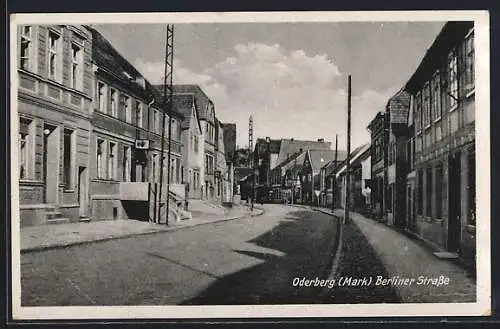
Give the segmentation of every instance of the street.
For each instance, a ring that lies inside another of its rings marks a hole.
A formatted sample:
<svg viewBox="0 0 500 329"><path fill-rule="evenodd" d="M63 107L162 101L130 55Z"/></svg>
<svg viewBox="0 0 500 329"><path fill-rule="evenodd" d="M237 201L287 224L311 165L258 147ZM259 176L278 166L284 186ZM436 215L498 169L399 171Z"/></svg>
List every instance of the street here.
<svg viewBox="0 0 500 329"><path fill-rule="evenodd" d="M38 252L21 254L22 290L22 306L139 305L217 304L318 303L319 288L309 287L293 287L292 282L295 277L326 278L330 272L337 233L337 220L333 217L322 213L279 205L264 205L265 213L261 216L205 225L174 231Z"/></svg>

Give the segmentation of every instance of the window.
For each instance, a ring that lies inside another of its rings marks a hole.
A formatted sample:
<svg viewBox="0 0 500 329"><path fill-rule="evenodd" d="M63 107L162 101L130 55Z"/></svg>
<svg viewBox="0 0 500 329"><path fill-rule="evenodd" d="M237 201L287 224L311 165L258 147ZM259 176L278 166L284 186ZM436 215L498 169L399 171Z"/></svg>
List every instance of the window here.
<svg viewBox="0 0 500 329"><path fill-rule="evenodd" d="M106 178L105 177L102 159L105 154L104 144L104 140L100 139L97 140L96 155L96 160L97 178L102 179Z"/></svg>
<svg viewBox="0 0 500 329"><path fill-rule="evenodd" d="M73 141L74 131L69 129L64 129L64 133L63 166L63 171L64 187L66 190L70 190L74 188L74 178L73 180L74 174L74 155L73 157L74 149L74 143Z"/></svg>
<svg viewBox="0 0 500 329"><path fill-rule="evenodd" d="M171 159L170 167L169 172L169 178L171 183L173 182L174 176L175 167L176 159Z"/></svg>
<svg viewBox="0 0 500 329"><path fill-rule="evenodd" d="M137 126L142 128L143 126L143 114L142 105L140 101L136 101L136 116L135 121Z"/></svg>
<svg viewBox="0 0 500 329"><path fill-rule="evenodd" d="M469 34L468 34L464 43L464 57L465 65L463 81L465 94L467 94L474 90L475 80L475 73L474 64L475 60L474 37L474 32L472 29Z"/></svg>
<svg viewBox="0 0 500 329"><path fill-rule="evenodd" d="M436 166L436 193L435 197L436 205L436 218L441 219L442 219L443 215L443 190L444 192L443 183L443 165L444 164L440 163Z"/></svg>
<svg viewBox="0 0 500 329"><path fill-rule="evenodd" d="M430 124L430 108L431 104L430 95L430 84L426 83L423 90L423 104L422 108L423 122L423 127L425 128L429 126Z"/></svg>
<svg viewBox="0 0 500 329"><path fill-rule="evenodd" d="M20 118L19 137L19 179L26 179L33 178L34 170L34 130L33 132L35 126L34 121L29 120L24 118Z"/></svg>
<svg viewBox="0 0 500 329"><path fill-rule="evenodd" d="M97 96L98 110L101 112L105 112L106 108L107 96L106 90L106 86L104 83L100 82L98 82L97 87Z"/></svg>
<svg viewBox="0 0 500 329"><path fill-rule="evenodd" d="M49 31L49 68L48 66L49 72L49 79L51 79L60 82L61 77L59 64L60 58L60 35L53 31Z"/></svg>
<svg viewBox="0 0 500 329"><path fill-rule="evenodd" d="M393 188L393 184L389 184L388 188L387 186L386 203L386 208L388 212L392 212L392 204Z"/></svg>
<svg viewBox="0 0 500 329"><path fill-rule="evenodd" d="M457 73L458 69L457 64L457 58L456 51L452 51L448 59L448 104L450 111L454 109L458 102L458 80Z"/></svg>
<svg viewBox="0 0 500 329"><path fill-rule="evenodd" d="M199 139L198 135L195 135L194 138L194 147L195 145L194 149L196 153L197 152L199 151Z"/></svg>
<svg viewBox="0 0 500 329"><path fill-rule="evenodd" d="M417 213L418 215L422 215L423 211L423 171L421 170L419 170L417 176Z"/></svg>
<svg viewBox="0 0 500 329"><path fill-rule="evenodd" d="M20 55L20 68L27 70L33 69L35 62L34 55L35 55L33 39L33 26L22 26L21 29Z"/></svg>
<svg viewBox="0 0 500 329"><path fill-rule="evenodd" d="M115 117L119 116L117 115L118 111L117 112L118 106L118 93L115 89L111 89L110 91L111 105L111 113L107 113L114 117Z"/></svg>
<svg viewBox="0 0 500 329"><path fill-rule="evenodd" d="M420 91L415 95L414 104L415 108L414 109L414 121L417 133L421 131L422 125L422 96Z"/></svg>
<svg viewBox="0 0 500 329"><path fill-rule="evenodd" d="M467 207L468 211L467 216L468 224L476 226L476 179L475 156L475 150L471 150L468 156L467 160L468 168L467 167L468 173L468 182L467 186L468 194Z"/></svg>
<svg viewBox="0 0 500 329"><path fill-rule="evenodd" d="M181 174L180 166L180 162L177 158L175 162L176 166L175 170L176 174L176 183L179 183L180 181L180 172Z"/></svg>
<svg viewBox="0 0 500 329"><path fill-rule="evenodd" d="M176 138L178 136L176 135L177 133L176 120L172 118L171 121L171 125L172 131L171 135L172 139Z"/></svg>
<svg viewBox="0 0 500 329"><path fill-rule="evenodd" d="M158 132L159 123L158 122L158 112L155 110L153 110L152 127L153 132Z"/></svg>
<svg viewBox="0 0 500 329"><path fill-rule="evenodd" d="M108 179L110 179L114 180L117 178L116 175L116 143L111 142L109 143L108 162L108 170L107 168L108 174Z"/></svg>
<svg viewBox="0 0 500 329"><path fill-rule="evenodd" d="M434 76L432 80L431 89L431 100L432 102L431 111L433 115L433 120L439 120L441 117L441 100L440 93L441 95L440 86L440 74L438 71Z"/></svg>
<svg viewBox="0 0 500 329"><path fill-rule="evenodd" d="M123 174L122 179L125 183L131 181L131 147L129 146L124 146L123 149L123 165L122 163L123 170Z"/></svg>
<svg viewBox="0 0 500 329"><path fill-rule="evenodd" d="M125 114L125 121L131 123L132 121L132 117L131 102L131 98L125 95L123 97L123 103Z"/></svg>
<svg viewBox="0 0 500 329"><path fill-rule="evenodd" d="M156 177L156 173L158 165L158 154L153 154L152 157L152 182L156 182L157 181Z"/></svg>
<svg viewBox="0 0 500 329"><path fill-rule="evenodd" d="M83 62L82 64L83 58L82 54L83 52L81 46L76 44L72 43L71 48L72 59L71 68L71 87L75 89L81 90L83 86L83 72L82 67L83 69Z"/></svg>
<svg viewBox="0 0 500 329"><path fill-rule="evenodd" d="M426 196L425 194L426 200L426 211L425 215L428 217L432 217L432 187L433 189L432 182L432 167L428 167L426 171Z"/></svg>

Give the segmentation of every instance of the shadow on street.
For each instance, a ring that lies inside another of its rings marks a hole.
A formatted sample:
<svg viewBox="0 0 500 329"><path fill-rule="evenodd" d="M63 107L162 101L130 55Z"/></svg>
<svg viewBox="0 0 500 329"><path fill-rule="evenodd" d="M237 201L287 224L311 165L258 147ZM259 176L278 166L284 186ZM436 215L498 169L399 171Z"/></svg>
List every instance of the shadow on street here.
<svg viewBox="0 0 500 329"><path fill-rule="evenodd" d="M268 252L244 250L233 250L237 252L261 260L261 264L222 277L194 298L183 302L182 305L198 305L217 304L221 305L236 304L281 304L314 303L320 302L318 298L319 288L311 287L296 287L292 285L293 279L305 277L309 279L317 278L322 279L327 277L331 268L335 244L338 234L338 220L327 215L305 211L291 211L279 224L271 230L247 242L263 248L274 250L285 254L281 256Z"/></svg>

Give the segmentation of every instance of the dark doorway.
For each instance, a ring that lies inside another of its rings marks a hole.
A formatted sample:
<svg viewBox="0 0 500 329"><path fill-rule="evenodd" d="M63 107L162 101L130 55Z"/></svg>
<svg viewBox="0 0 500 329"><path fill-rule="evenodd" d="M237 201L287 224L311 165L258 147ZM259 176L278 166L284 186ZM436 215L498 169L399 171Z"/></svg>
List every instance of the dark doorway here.
<svg viewBox="0 0 500 329"><path fill-rule="evenodd" d="M449 203L448 207L449 211L448 218L448 251L453 252L459 252L460 246L461 224L461 195L460 191L461 185L461 161L460 163L461 155L459 151L449 156L449 175L448 179L449 191Z"/></svg>

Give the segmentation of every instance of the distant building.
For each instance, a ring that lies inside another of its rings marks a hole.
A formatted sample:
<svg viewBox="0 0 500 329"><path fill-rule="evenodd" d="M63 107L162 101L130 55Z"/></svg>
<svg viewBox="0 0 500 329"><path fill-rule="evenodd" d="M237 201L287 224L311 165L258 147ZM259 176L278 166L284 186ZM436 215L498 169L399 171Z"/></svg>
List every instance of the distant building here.
<svg viewBox="0 0 500 329"><path fill-rule="evenodd" d="M320 169L329 162L333 160L335 155L335 151L329 150L307 150L305 156L301 172L302 198L301 197L303 203L319 205L321 189L321 185L320 181L321 177L320 173Z"/></svg>
<svg viewBox="0 0 500 329"><path fill-rule="evenodd" d="M201 199L204 173L204 136L201 123L198 117L198 110L194 95L190 94L181 95L173 94L173 106L175 110L181 112L184 117L181 124L182 134L182 155L181 178L182 182L186 184L187 192L188 199Z"/></svg>
<svg viewBox="0 0 500 329"><path fill-rule="evenodd" d="M201 178L202 188L202 197L207 200L214 200L216 195L216 182L215 178L216 164L216 146L217 142L216 137L216 119L214 103L198 85L184 84L182 85L174 85L174 94L180 95L185 94L194 95L196 106L198 110L198 118L200 121L204 136L204 170Z"/></svg>
<svg viewBox="0 0 500 329"><path fill-rule="evenodd" d="M360 146L355 149L351 153L349 164L349 169L350 173L349 182L347 179L347 159L344 160L342 164L335 173L336 179L335 188L336 186L335 197L336 207L344 208L346 200L346 184L349 184L349 206L351 210L362 213L366 213L366 208L367 206L366 199L363 194L363 188L364 186L362 170L362 163L368 159L371 155L369 142Z"/></svg>
<svg viewBox="0 0 500 329"><path fill-rule="evenodd" d="M372 215L376 218L383 221L386 219L386 210L389 203L389 199L387 191L388 177L387 179L388 147L389 136L388 129L389 122L388 115L384 112L379 112L368 126L368 128L371 134L371 189L371 195Z"/></svg>

